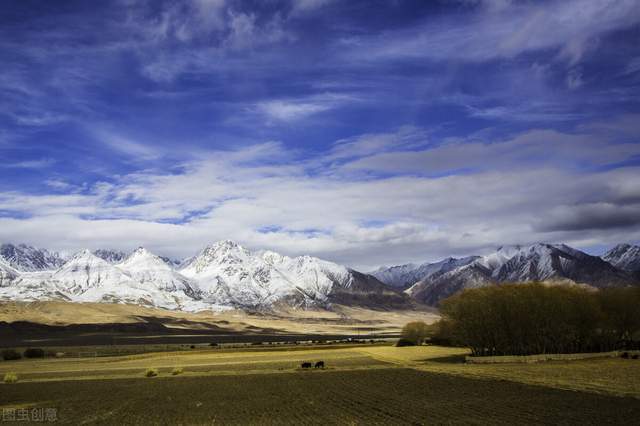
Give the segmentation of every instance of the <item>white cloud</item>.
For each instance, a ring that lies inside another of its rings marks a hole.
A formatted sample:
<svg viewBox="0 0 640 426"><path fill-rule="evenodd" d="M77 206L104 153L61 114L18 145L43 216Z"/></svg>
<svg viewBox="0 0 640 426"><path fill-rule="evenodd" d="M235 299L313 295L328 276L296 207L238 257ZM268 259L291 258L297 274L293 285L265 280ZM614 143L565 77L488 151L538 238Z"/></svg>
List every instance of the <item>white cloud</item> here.
<svg viewBox="0 0 640 426"><path fill-rule="evenodd" d="M430 22L424 26L348 40L354 48L348 50L348 55L363 60L421 57L442 60L483 61L498 58L512 58L522 53L547 49L554 49L560 58L572 65L576 64L588 50L597 45L598 37L612 30L627 28L640 22L640 9L635 0L568 0L555 2L486 2L490 7L476 9L473 13L448 18L438 23Z"/></svg>
<svg viewBox="0 0 640 426"><path fill-rule="evenodd" d="M331 108L327 105L309 103L291 102L277 100L260 103L257 106L258 110L270 118L282 121L291 121L306 117L316 113L328 110Z"/></svg>
<svg viewBox="0 0 640 426"><path fill-rule="evenodd" d="M0 240L30 243L52 248L71 249L87 246L129 249L141 244L168 256L188 256L212 241L230 238L254 248L271 248L291 255L309 253L367 270L381 264L437 259L444 255L474 253L499 244L561 241L580 246L640 239L640 223L633 218L640 208L640 174L632 167L586 173L578 167L596 167L637 155L637 146L611 143L607 129L595 126L597 136L543 131L524 133L505 141L489 144L457 142L425 147L419 144L424 131L403 129L395 135L369 135L338 143L333 151L307 159L274 142L228 151L215 151L181 164L181 173L144 171L119 177L114 183L99 183L79 194L74 187L59 195L32 195L17 191L0 193L0 210L25 219L0 218ZM437 172L462 167L474 169L472 173L433 178L415 172L430 169ZM351 173L362 167L387 177L362 177ZM344 163L327 167L337 154ZM57 191L64 191L64 185L54 185ZM378 148L389 152L375 155ZM403 151L410 145L415 151Z"/></svg>
<svg viewBox="0 0 640 426"><path fill-rule="evenodd" d="M301 98L281 99L268 100L260 102L255 105L255 111L265 116L269 120L287 122L304 119L316 114L343 106L353 102L358 102L359 98L346 94L325 93Z"/></svg>
<svg viewBox="0 0 640 426"><path fill-rule="evenodd" d="M325 6L335 1L336 0L292 0L292 15L301 15L309 13Z"/></svg>
<svg viewBox="0 0 640 426"><path fill-rule="evenodd" d="M154 146L142 143L130 138L115 133L105 128L101 128L97 126L93 126L89 130L90 133L106 146L115 151L127 156L133 161L154 159L161 156L161 150Z"/></svg>
<svg viewBox="0 0 640 426"><path fill-rule="evenodd" d="M41 169L49 167L54 164L55 164L55 160L51 158L41 158L43 159L20 161L22 162L7 163L1 164L0 167L11 168L36 169Z"/></svg>

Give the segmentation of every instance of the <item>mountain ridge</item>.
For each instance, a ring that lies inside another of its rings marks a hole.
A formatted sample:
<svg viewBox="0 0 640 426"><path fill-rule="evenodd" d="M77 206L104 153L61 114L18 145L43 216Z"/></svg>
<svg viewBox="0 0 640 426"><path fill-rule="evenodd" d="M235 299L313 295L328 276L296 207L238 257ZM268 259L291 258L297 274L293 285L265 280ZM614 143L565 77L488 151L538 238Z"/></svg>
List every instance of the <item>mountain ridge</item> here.
<svg viewBox="0 0 640 426"><path fill-rule="evenodd" d="M289 257L270 251L251 251L230 240L224 240L208 246L176 268L162 258L141 247L116 263L111 263L103 258L108 251L81 250L56 270L20 272L3 266L0 277L0 299L31 301L54 299L82 302L104 302L127 303L190 311L231 309L236 308L255 310L266 309L283 303L298 307L327 306L347 299L354 304L386 304L385 296L390 304L407 306L410 298L390 289L375 278L334 263L309 256ZM365 294L377 294L377 298L362 297Z"/></svg>
<svg viewBox="0 0 640 426"><path fill-rule="evenodd" d="M223 240L209 245L181 262L157 255L141 247L128 254L112 250L83 250L72 256L66 256L66 262L52 270L51 263L60 262L64 255L24 245L4 244L5 252L12 254L10 261L23 267L18 270L0 255L0 300L64 300L82 302L104 302L127 303L190 311L236 309L260 310L283 304L299 308L316 307L329 307L333 304L362 305L377 308L401 308L419 304L436 305L444 298L464 289L505 283L538 281L559 285L586 285L597 289L615 286L636 285L640 279L640 247L621 243L600 256L593 256L563 244L538 243L527 246L502 246L490 253L459 258L449 257L439 261L382 267L368 274L344 266L307 255L291 257L268 250L252 251L231 240Z"/></svg>

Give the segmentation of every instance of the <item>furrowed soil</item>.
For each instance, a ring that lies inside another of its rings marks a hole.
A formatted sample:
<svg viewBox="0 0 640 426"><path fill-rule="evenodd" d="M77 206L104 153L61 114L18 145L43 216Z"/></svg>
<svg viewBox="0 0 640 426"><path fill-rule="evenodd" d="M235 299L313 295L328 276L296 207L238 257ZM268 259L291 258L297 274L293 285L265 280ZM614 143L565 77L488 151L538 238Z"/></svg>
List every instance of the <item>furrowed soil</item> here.
<svg viewBox="0 0 640 426"><path fill-rule="evenodd" d="M15 373L19 382L10 384L0 383L0 415L8 410L56 409L58 422L65 424L479 424L636 424L640 414L640 360L617 358L531 364L478 365L463 363L467 349L431 346L397 348L386 344L360 344L305 347L301 346L189 349L181 351L79 358L64 357L0 362L0 379L7 373ZM325 368L301 369L301 363L324 361ZM146 369L156 369L158 377L145 377ZM179 375L171 374L178 367Z"/></svg>
<svg viewBox="0 0 640 426"><path fill-rule="evenodd" d="M640 414L640 405L637 399L559 390L495 380L483 380L397 368L353 371L310 371L279 374L197 377L162 377L138 379L46 382L42 383L21 383L1 387L0 402L1 407L57 408L57 419L60 424L387 424L607 424L635 424Z"/></svg>

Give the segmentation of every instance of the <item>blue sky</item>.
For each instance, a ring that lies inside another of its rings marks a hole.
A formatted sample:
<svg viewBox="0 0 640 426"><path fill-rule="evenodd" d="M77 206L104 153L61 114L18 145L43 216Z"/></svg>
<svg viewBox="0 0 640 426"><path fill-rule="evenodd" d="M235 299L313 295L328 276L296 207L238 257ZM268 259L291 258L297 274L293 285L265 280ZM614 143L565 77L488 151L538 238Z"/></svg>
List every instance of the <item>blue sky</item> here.
<svg viewBox="0 0 640 426"><path fill-rule="evenodd" d="M3 2L0 27L0 241L23 242L61 250L104 247L129 249L142 244L162 254L186 257L212 241L229 238L255 248L269 248L292 255L307 253L361 268L482 252L502 244L561 241L595 253L617 242L640 241L640 8L635 0L546 1L470 0L415 1L297 0L235 1L231 0L62 2L20 0Z"/></svg>

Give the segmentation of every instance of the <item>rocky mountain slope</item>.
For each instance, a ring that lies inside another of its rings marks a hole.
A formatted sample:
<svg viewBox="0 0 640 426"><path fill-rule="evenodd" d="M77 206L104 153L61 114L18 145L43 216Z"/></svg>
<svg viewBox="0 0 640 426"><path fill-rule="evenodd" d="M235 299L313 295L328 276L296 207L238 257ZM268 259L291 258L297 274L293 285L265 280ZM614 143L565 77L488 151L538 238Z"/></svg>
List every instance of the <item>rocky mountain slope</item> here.
<svg viewBox="0 0 640 426"><path fill-rule="evenodd" d="M23 244L16 245L8 243L0 245L0 261L4 261L4 263L19 271L28 272L47 270L54 270L60 267L66 262L67 258L64 254L49 251L45 249L40 249Z"/></svg>
<svg viewBox="0 0 640 426"><path fill-rule="evenodd" d="M441 261L433 263L413 264L408 264L390 267L382 267L375 271L371 272L371 274L386 284L397 288L406 289L419 281L435 274L443 273L465 265L477 260L480 256L471 256L463 258L454 258L450 257Z"/></svg>
<svg viewBox="0 0 640 426"><path fill-rule="evenodd" d="M7 286L14 280L19 276L19 272L4 262L4 261L0 260L0 287Z"/></svg>
<svg viewBox="0 0 640 426"><path fill-rule="evenodd" d="M592 256L562 244L536 244L529 246L506 246L484 256L449 258L433 263L411 264L379 269L370 274L364 274L340 265L309 256L289 257L270 251L253 251L227 240L210 245L194 256L182 262L160 257L141 247L128 255L113 250L81 251L65 262L62 255L28 246L5 244L4 256L0 260L0 299L21 301L60 300L83 302L113 302L191 311L233 309L263 310L279 306L300 308L311 307L329 307L333 304L401 309L420 304L437 305L440 300L464 289L504 283L540 281L554 284L587 285L596 288L633 285L639 282L640 248L626 244L617 246L601 257Z"/></svg>
<svg viewBox="0 0 640 426"><path fill-rule="evenodd" d="M638 276L640 276L640 246L627 244L619 244L607 252L602 257L603 259L619 269L632 273L634 273Z"/></svg>
<svg viewBox="0 0 640 426"><path fill-rule="evenodd" d="M441 300L461 290L503 283L514 283L538 281L559 284L583 284L598 288L631 285L637 282L629 271L616 267L615 259L619 260L619 264L634 265L634 259L640 258L631 246L609 252L602 258L590 255L562 244L547 244L541 243L528 246L505 246L485 256L478 256L461 259L446 259L440 262L422 265L421 270L427 272L405 291L417 301L435 306ZM384 279L390 272L378 270L376 274Z"/></svg>
<svg viewBox="0 0 640 426"><path fill-rule="evenodd" d="M122 261L112 264L88 250L79 252L55 271L19 272L3 266L0 299L35 301L40 300L64 300L82 302L115 302L193 311L209 309L219 310L232 308L267 309L278 304L301 307L312 306L324 306L345 301L355 305L406 306L410 303L408 297L390 289L374 277L354 271L339 265L308 256L292 258L268 251L253 252L232 241L221 241L206 248L186 262L177 270L164 260L143 248L139 248Z"/></svg>
<svg viewBox="0 0 640 426"><path fill-rule="evenodd" d="M106 249L99 249L91 252L96 256L108 262L109 263L113 264L121 262L127 258L127 253L118 250Z"/></svg>

